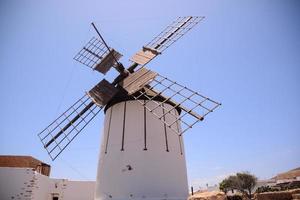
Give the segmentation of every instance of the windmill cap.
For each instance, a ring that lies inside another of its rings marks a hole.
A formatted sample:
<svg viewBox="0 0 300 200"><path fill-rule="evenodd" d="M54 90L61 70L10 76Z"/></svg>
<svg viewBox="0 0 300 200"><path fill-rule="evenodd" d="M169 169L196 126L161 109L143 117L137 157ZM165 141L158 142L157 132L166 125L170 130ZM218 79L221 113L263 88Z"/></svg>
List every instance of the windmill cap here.
<svg viewBox="0 0 300 200"><path fill-rule="evenodd" d="M123 88L119 87L119 91L107 104L104 109L104 113L111 107L118 103L122 102L127 101L137 100L137 99L134 98L134 96L138 97L138 101L139 100L149 100L149 96L150 98L154 96L155 97L151 100L154 101L156 101L163 102L170 105L174 107L175 105L176 104L169 100L167 101L164 100L166 99L159 95L156 95L156 96L148 92L147 93L146 92L147 96L143 95L140 95L139 91L132 95L128 95L128 94ZM181 111L181 109L180 107L176 107L176 109L179 115L180 115Z"/></svg>

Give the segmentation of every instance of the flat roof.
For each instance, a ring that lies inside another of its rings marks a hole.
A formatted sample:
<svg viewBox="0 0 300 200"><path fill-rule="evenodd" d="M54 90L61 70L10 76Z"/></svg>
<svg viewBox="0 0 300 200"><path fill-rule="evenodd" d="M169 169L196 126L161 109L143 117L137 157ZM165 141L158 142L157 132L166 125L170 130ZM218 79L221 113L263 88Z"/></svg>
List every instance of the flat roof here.
<svg viewBox="0 0 300 200"><path fill-rule="evenodd" d="M12 167L29 168L36 168L36 167L41 165L50 167L50 165L43 162L31 156L27 156L11 155L0 155L0 167Z"/></svg>

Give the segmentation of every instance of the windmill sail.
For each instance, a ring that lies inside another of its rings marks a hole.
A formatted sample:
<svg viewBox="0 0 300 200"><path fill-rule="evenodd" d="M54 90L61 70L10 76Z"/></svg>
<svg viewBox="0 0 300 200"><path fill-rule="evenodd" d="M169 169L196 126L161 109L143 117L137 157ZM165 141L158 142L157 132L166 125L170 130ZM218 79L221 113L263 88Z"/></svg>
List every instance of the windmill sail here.
<svg viewBox="0 0 300 200"><path fill-rule="evenodd" d="M38 135L45 148L53 161L87 125L102 109L114 96L118 91L113 85L104 79L96 85L85 95L76 102L53 122L40 133Z"/></svg>
<svg viewBox="0 0 300 200"><path fill-rule="evenodd" d="M158 55L169 47L180 38L184 35L202 20L204 17L193 16L190 16L186 17L180 17L178 18L168 26L152 40L150 42L134 55L129 59L138 65L142 65L143 66L150 62L153 59ZM135 67L133 67L129 68L129 72L131 70Z"/></svg>
<svg viewBox="0 0 300 200"><path fill-rule="evenodd" d="M158 74L149 85L147 85L137 92L131 96L138 101L163 122L169 128L179 135L181 135L189 129L193 127L196 123L203 120L205 116L212 112L221 104L192 90ZM180 121L182 126L181 130L173 127ZM166 108L165 103L171 104L173 108ZM176 111L181 112L178 118L174 113ZM166 118L173 119L171 122L166 120ZM140 99L142 98L140 97L148 99L145 101ZM150 101L155 103L154 107ZM160 99L159 102L155 100ZM159 111L163 110L163 112Z"/></svg>
<svg viewBox="0 0 300 200"><path fill-rule="evenodd" d="M67 110L55 120L47 127L41 132L38 135L40 139L52 160L55 160L60 153L71 143L74 139L86 126L100 111L103 107L99 107L87 96L89 95L85 95L76 102Z"/></svg>
<svg viewBox="0 0 300 200"><path fill-rule="evenodd" d="M104 43L97 39L97 38L93 37L75 56L74 59L75 60L103 74L105 74L109 71L111 67L115 66L119 63L116 62L123 56L120 53L113 49L112 48L108 49Z"/></svg>

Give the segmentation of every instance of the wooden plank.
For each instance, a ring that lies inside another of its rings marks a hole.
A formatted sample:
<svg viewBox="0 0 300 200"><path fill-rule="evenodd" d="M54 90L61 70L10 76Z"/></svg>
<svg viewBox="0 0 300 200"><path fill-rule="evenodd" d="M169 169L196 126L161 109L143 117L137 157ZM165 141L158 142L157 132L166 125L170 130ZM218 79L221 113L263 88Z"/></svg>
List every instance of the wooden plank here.
<svg viewBox="0 0 300 200"><path fill-rule="evenodd" d="M137 71L131 74L123 80L122 85L125 89L126 88L135 81L141 76L147 73L149 70L145 68L142 68Z"/></svg>
<svg viewBox="0 0 300 200"><path fill-rule="evenodd" d="M122 56L121 54L113 49L111 49L111 50L94 68L94 70L96 70L101 73L105 75L110 69L112 67L116 64L116 60L119 60Z"/></svg>
<svg viewBox="0 0 300 200"><path fill-rule="evenodd" d="M150 83L157 75L157 73L152 71L145 68L142 68L137 71L131 74L123 80L120 84L128 93L129 95L134 93L141 89L146 85Z"/></svg>
<svg viewBox="0 0 300 200"><path fill-rule="evenodd" d="M105 106L113 97L118 91L113 85L104 79L101 81L95 86L87 93L90 98L91 98L93 102L99 106Z"/></svg>
<svg viewBox="0 0 300 200"><path fill-rule="evenodd" d="M145 65L146 64L158 55L158 52L155 53L155 52L145 48L143 48L143 49L139 51L134 55L132 56L130 60L141 65Z"/></svg>

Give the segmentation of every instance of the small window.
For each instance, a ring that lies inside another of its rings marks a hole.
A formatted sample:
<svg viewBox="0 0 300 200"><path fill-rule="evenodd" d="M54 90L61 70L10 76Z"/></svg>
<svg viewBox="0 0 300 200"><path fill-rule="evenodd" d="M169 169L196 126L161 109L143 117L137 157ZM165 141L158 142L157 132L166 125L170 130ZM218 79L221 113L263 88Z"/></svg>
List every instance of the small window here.
<svg viewBox="0 0 300 200"><path fill-rule="evenodd" d="M52 200L59 200L59 198L57 197L53 197Z"/></svg>

